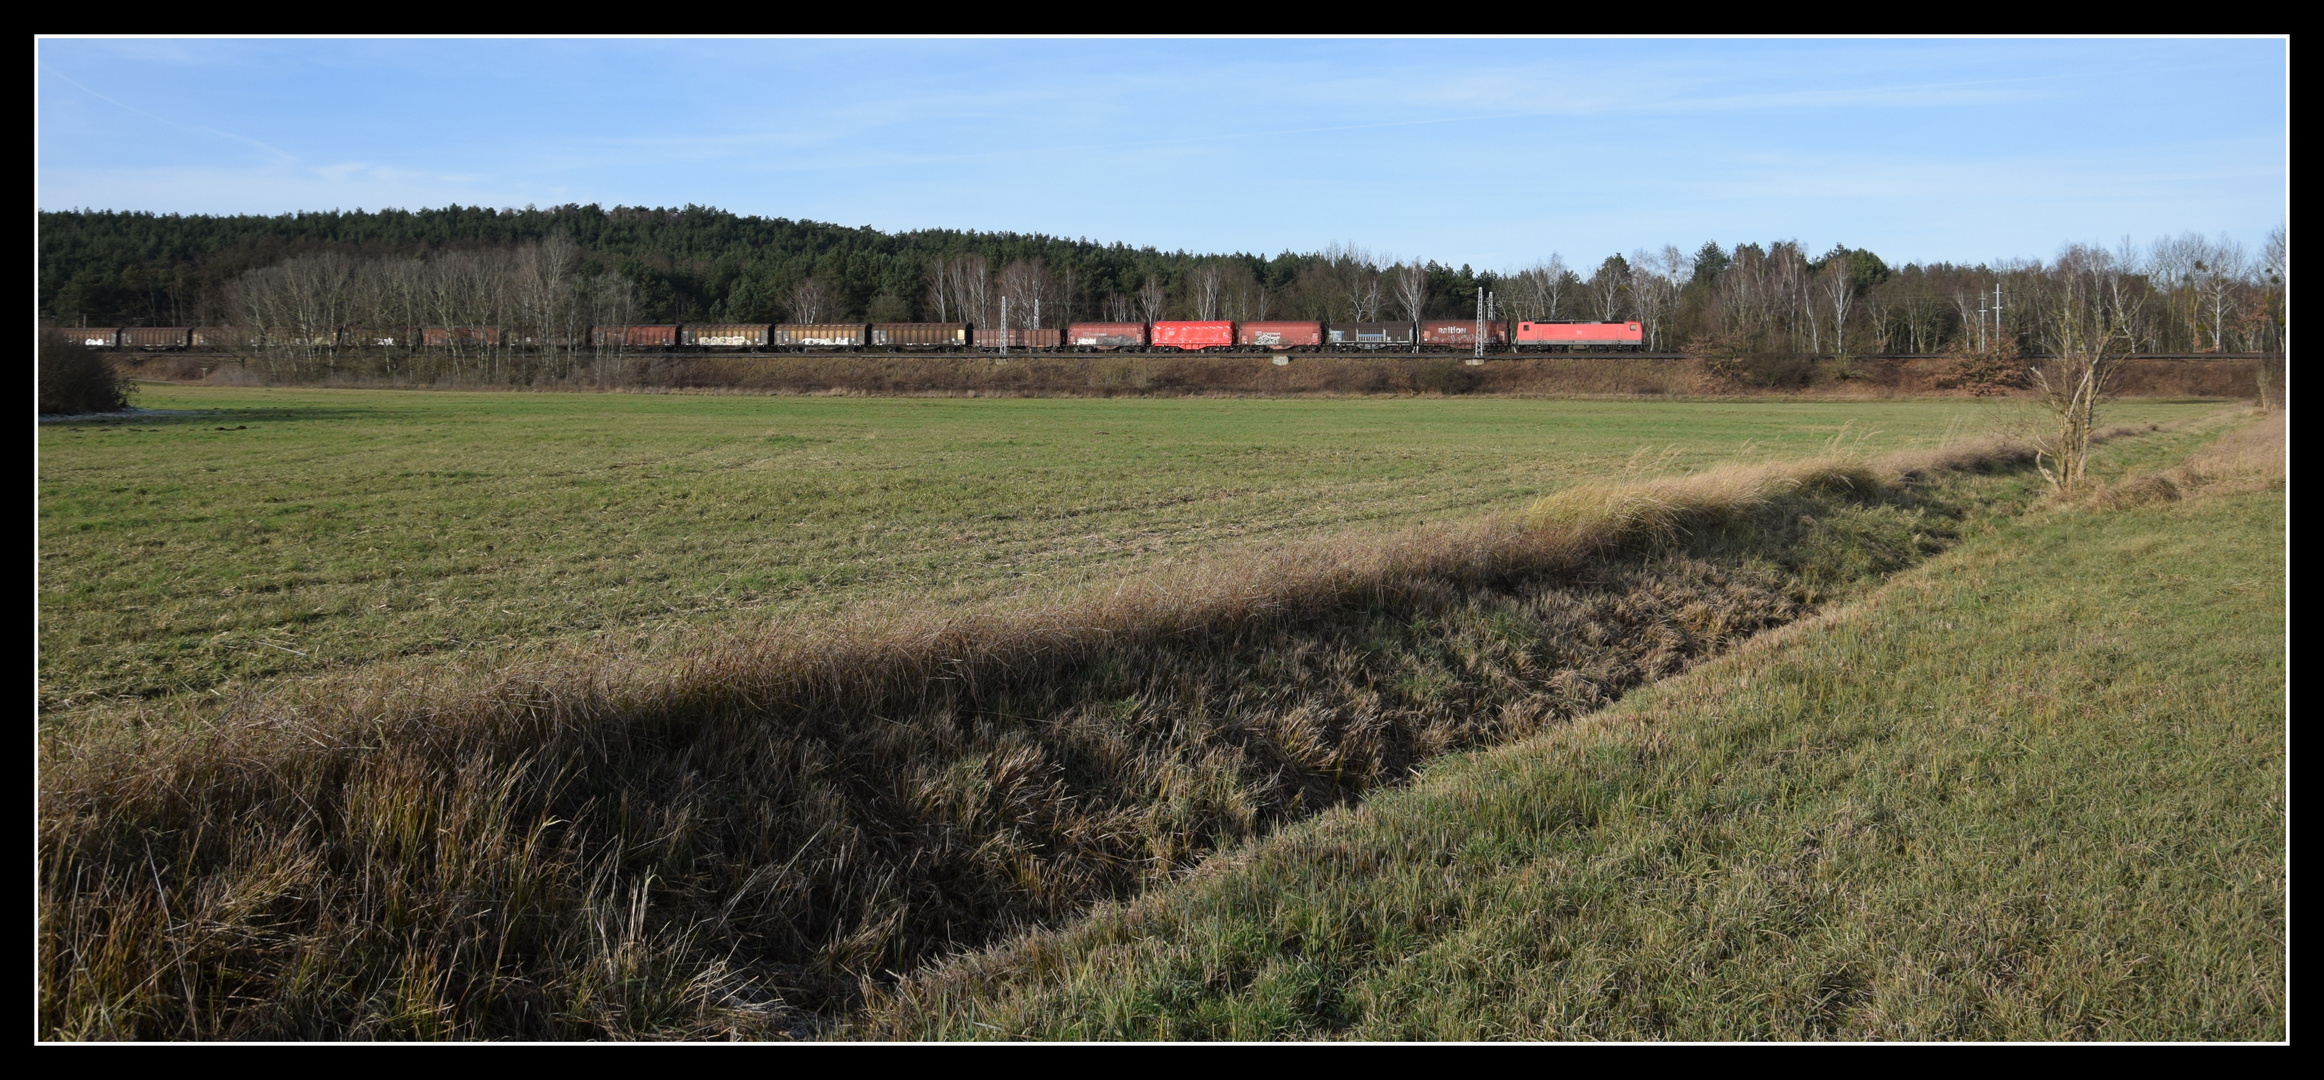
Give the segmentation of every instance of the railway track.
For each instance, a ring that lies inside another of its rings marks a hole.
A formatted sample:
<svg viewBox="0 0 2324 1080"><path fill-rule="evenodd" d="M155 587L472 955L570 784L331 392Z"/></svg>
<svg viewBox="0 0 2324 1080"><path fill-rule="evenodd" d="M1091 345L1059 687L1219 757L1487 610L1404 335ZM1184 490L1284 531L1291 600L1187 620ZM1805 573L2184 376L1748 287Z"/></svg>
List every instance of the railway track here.
<svg viewBox="0 0 2324 1080"><path fill-rule="evenodd" d="M1168 358L1231 360L1263 360L1280 355L1292 362L1317 360L1476 359L1471 353L1444 350L1414 351L1381 350L1256 352L1248 351L1189 351L1125 349L1109 351L1048 350L1012 350L1004 356L990 349L960 350L865 351L849 349L815 349L690 348L662 350L634 348L623 353L627 358L657 360L710 358L751 359L851 358L869 360L910 360L943 359L1010 361L1033 359ZM1665 352L1529 352L1489 352L1483 359L1490 361L1551 359L1660 360L1689 360L1692 354ZM2215 361L2249 361L2269 358L2259 353L2133 354L2132 360ZM103 350L106 354L126 357L170 354L236 356L227 350L134 348ZM1863 354L1855 359L1891 361L1942 360L1945 354ZM373 350L344 347L342 355L363 356ZM2028 354L2022 360L2048 359L2042 354ZM505 353L523 353L531 350L509 349Z"/></svg>

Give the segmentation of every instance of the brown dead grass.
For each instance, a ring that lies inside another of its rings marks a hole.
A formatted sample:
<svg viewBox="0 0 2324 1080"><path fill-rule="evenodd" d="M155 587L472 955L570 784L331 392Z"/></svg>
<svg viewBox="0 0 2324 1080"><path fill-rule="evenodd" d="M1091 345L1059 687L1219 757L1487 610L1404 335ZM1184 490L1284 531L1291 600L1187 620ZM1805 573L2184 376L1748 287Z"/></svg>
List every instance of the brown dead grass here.
<svg viewBox="0 0 2324 1080"><path fill-rule="evenodd" d="M2174 467L2128 476L2093 493L2087 501L2100 509L2117 509L2160 502L2170 502L2198 494L2230 494L2267 489L2288 474L2288 412L2268 411L2255 422L2231 430Z"/></svg>

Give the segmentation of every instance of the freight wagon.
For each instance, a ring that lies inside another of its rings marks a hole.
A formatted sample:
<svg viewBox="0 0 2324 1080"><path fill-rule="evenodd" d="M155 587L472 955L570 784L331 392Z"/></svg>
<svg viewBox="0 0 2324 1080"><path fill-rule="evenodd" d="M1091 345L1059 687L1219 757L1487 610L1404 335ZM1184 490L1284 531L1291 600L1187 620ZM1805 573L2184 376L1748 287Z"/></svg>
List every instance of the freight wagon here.
<svg viewBox="0 0 2324 1080"><path fill-rule="evenodd" d="M868 341L868 324L806 323L802 324L774 324L769 331L769 344L776 347L805 349L812 348L860 348Z"/></svg>
<svg viewBox="0 0 2324 1080"><path fill-rule="evenodd" d="M62 333L68 342L90 347L105 348L109 349L115 347L119 339L121 328L80 328L63 328Z"/></svg>
<svg viewBox="0 0 2324 1080"><path fill-rule="evenodd" d="M1327 341L1333 344L1365 349L1377 349L1398 347L1409 348L1414 344L1414 324L1409 322L1396 323L1382 322L1331 323L1327 330Z"/></svg>
<svg viewBox="0 0 2324 1080"><path fill-rule="evenodd" d="M195 348L214 349L240 349L248 347L251 337L246 329L238 327L194 327L191 333L191 346Z"/></svg>
<svg viewBox="0 0 2324 1080"><path fill-rule="evenodd" d="M126 349L155 350L172 350L187 348L192 328L184 327L126 327L119 330L118 347Z"/></svg>
<svg viewBox="0 0 2324 1080"><path fill-rule="evenodd" d="M1473 320L1425 320L1418 324L1421 344L1429 347L1474 348L1478 340L1478 323ZM1487 346L1505 345L1508 339L1506 325L1498 321L1486 321L1484 325L1484 341Z"/></svg>
<svg viewBox="0 0 2324 1080"><path fill-rule="evenodd" d="M874 347L923 349L959 349L967 346L969 325L965 323L886 323L882 324L870 324L870 342Z"/></svg>
<svg viewBox="0 0 2324 1080"><path fill-rule="evenodd" d="M1526 322L1518 322L1514 343L1521 350L1569 351L1578 348L1635 351L1643 345L1642 323L1636 322Z"/></svg>
<svg viewBox="0 0 2324 1080"><path fill-rule="evenodd" d="M343 339L347 344L358 347L410 347L418 343L420 337L419 330L412 328L382 328L350 327L344 332Z"/></svg>
<svg viewBox="0 0 2324 1080"><path fill-rule="evenodd" d="M1008 330L977 328L973 333L975 347L982 349L998 349L1004 346L1010 349L1056 349L1062 346L1065 332L1061 329L1012 329Z"/></svg>
<svg viewBox="0 0 2324 1080"><path fill-rule="evenodd" d="M625 326L599 326L591 328L590 342L593 347L640 348L669 348L677 345L679 327L675 325L629 325Z"/></svg>
<svg viewBox="0 0 2324 1080"><path fill-rule="evenodd" d="M1310 349L1320 347L1324 340L1321 322L1261 321L1240 323L1236 342L1241 346L1276 350L1293 349Z"/></svg>
<svg viewBox="0 0 2324 1080"><path fill-rule="evenodd" d="M487 348L501 346L505 332L499 327L426 327L421 330L421 340L427 347L436 348L454 347L465 348Z"/></svg>
<svg viewBox="0 0 2324 1080"><path fill-rule="evenodd" d="M1235 343L1234 324L1230 321L1158 321L1152 324L1151 344L1153 348L1186 351L1232 348Z"/></svg>
<svg viewBox="0 0 2324 1080"><path fill-rule="evenodd" d="M1078 349L1111 350L1125 348L1144 348L1148 341L1146 324L1134 322L1114 322L1110 323L1073 323L1067 329L1068 343Z"/></svg>
<svg viewBox="0 0 2324 1080"><path fill-rule="evenodd" d="M769 324L685 324L680 327L680 341L682 345L702 347L765 347L769 342Z"/></svg>

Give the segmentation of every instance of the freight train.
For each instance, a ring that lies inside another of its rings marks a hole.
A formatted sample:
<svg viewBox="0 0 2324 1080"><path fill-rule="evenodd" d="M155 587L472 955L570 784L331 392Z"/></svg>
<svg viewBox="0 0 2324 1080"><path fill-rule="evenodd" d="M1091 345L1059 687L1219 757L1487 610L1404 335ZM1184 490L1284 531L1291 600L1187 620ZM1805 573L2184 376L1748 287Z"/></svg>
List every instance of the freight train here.
<svg viewBox="0 0 2324 1080"><path fill-rule="evenodd" d="M1083 322L1052 329L988 328L965 323L682 324L594 326L571 338L543 339L492 327L348 328L310 335L260 334L232 327L63 328L68 339L95 348L146 351L215 351L270 347L481 349L593 348L629 351L780 352L1174 352L1223 353L1475 351L1481 345L1491 351L1639 351L1644 341L1640 322L1422 320L1399 322L1205 321Z"/></svg>

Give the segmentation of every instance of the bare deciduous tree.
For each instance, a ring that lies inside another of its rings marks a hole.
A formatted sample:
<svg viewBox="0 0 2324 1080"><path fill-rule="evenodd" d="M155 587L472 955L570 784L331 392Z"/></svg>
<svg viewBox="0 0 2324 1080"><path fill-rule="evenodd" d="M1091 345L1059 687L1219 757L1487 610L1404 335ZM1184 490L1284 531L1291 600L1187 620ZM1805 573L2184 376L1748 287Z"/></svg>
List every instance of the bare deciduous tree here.
<svg viewBox="0 0 2324 1080"><path fill-rule="evenodd" d="M2210 245L2194 263L2195 284L2204 302L2206 322L2212 338L2211 351L2225 351L2230 319L2235 313L2235 305L2231 302L2247 271L2247 252L2241 243L2222 235L2216 243Z"/></svg>
<svg viewBox="0 0 2324 1080"><path fill-rule="evenodd" d="M1202 264L1194 271L1189 280L1189 290L1197 319L1205 321L1217 320L1221 315L1221 301L1227 278L1225 270L1215 262Z"/></svg>
<svg viewBox="0 0 2324 1080"><path fill-rule="evenodd" d="M836 301L828 287L815 277L807 277L792 287L787 298L793 321L800 323L814 323L822 321L831 313Z"/></svg>
<svg viewBox="0 0 2324 1080"><path fill-rule="evenodd" d="M1156 277L1148 275L1139 289L1136 298L1142 321L1151 323L1163 319L1166 312L1167 293L1164 287Z"/></svg>
<svg viewBox="0 0 2324 1080"><path fill-rule="evenodd" d="M1429 293L1429 279L1426 269L1418 261L1396 265L1391 272L1393 280L1395 298L1409 321L1417 321L1424 317Z"/></svg>
<svg viewBox="0 0 2324 1080"><path fill-rule="evenodd" d="M1834 338L1833 353L1846 356L1845 325L1856 294L1853 268L1844 256L1829 259L1813 283L1824 305L1831 313Z"/></svg>
<svg viewBox="0 0 2324 1080"><path fill-rule="evenodd" d="M1007 299L1008 321L1013 328L1031 328L1036 326L1035 320L1043 315L1042 305L1050 303L1056 291L1055 282L1042 261L1019 259L1003 269L997 279L999 294ZM1054 321L1055 314L1052 310L1046 315Z"/></svg>
<svg viewBox="0 0 2324 1080"><path fill-rule="evenodd" d="M1624 310L1626 299L1630 292L1630 267L1621 255L1617 254L1608 257L1587 283L1588 295L1595 316L1602 322L1615 322Z"/></svg>
<svg viewBox="0 0 2324 1080"><path fill-rule="evenodd" d="M1565 294L1576 279L1559 254L1553 253L1548 260L1518 273L1507 302L1512 314L1521 321L1542 321L1558 319L1563 311Z"/></svg>
<svg viewBox="0 0 2324 1080"><path fill-rule="evenodd" d="M2138 313L2122 306L2127 293L2116 286L2122 271L2109 251L2074 245L2061 254L2053 274L2059 293L2050 306L2045 336L2049 356L2031 367L2029 373L2049 422L2034 437L2037 467L2058 493L2071 497L2086 489L2090 442L2096 429L2098 408L2110 392L2112 380L2128 353L2129 329Z"/></svg>
<svg viewBox="0 0 2324 1080"><path fill-rule="evenodd" d="M1676 246L1666 245L1659 253L1642 249L1633 253L1630 263L1630 278L1633 306L1639 317L1649 348L1663 347L1669 321L1677 305L1679 294L1693 273L1693 262Z"/></svg>

